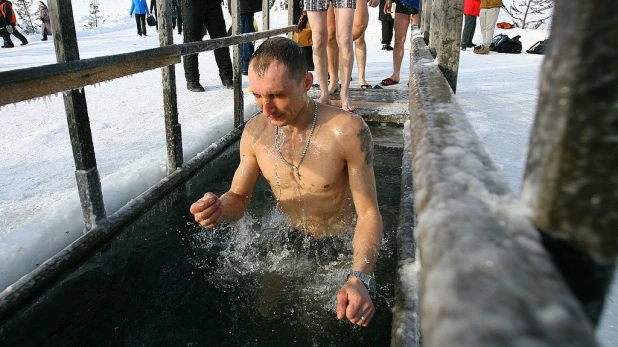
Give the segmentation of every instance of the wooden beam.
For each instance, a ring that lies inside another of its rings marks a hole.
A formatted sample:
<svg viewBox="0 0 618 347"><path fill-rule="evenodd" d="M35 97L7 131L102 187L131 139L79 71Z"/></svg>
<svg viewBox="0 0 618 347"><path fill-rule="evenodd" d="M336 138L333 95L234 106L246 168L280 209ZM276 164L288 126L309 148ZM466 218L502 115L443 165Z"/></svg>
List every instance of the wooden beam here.
<svg viewBox="0 0 618 347"><path fill-rule="evenodd" d="M462 24L463 20L463 0L440 0L444 2L442 9L442 18L440 21L440 41L436 43L437 53L436 60L440 69L454 92L456 92L457 79L458 73L460 53Z"/></svg>
<svg viewBox="0 0 618 347"><path fill-rule="evenodd" d="M129 75L181 62L180 49L176 46L168 46L159 48L111 56L107 56L81 60L61 61L57 64L0 72L0 78L3 82L0 86L0 106L12 103L67 91Z"/></svg>
<svg viewBox="0 0 618 347"><path fill-rule="evenodd" d="M592 328L580 305L571 294L541 243L540 237L531 222L522 203L512 196L500 169L490 158L483 142L476 134L437 65L432 63L432 58L422 38L416 37L412 51L410 86L410 117L414 178L414 204L418 222L414 231L420 262L420 322L422 347L463 346L596 346ZM573 12L579 19L583 12ZM414 288L416 283L409 283L409 288Z"/></svg>
<svg viewBox="0 0 618 347"><path fill-rule="evenodd" d="M161 67L163 96L167 157L167 174L169 175L183 165L183 152L181 126L178 120L175 65L173 64ZM159 43L161 47L165 47L173 45L173 32L171 22L172 2L166 0L157 2L157 8L159 32Z"/></svg>
<svg viewBox="0 0 618 347"><path fill-rule="evenodd" d="M96 226L97 222L106 217L101 187L92 138L85 94L83 91L71 90L63 96L75 165L75 173L86 232ZM79 61L79 51L73 17L71 0L49 0L49 4L56 57L59 62ZM9 84L10 88L20 92L20 88ZM62 76L66 79L79 76ZM23 92L28 94L28 90L26 86ZM4 92L0 90L0 96Z"/></svg>
<svg viewBox="0 0 618 347"><path fill-rule="evenodd" d="M618 52L615 45L618 29L615 24L618 19L618 8L615 3L600 0L582 1L556 0L550 44L544 59L536 117L531 135L522 194L532 212L535 225L544 233L546 246L566 280L593 322L597 323L613 276L618 250Z"/></svg>

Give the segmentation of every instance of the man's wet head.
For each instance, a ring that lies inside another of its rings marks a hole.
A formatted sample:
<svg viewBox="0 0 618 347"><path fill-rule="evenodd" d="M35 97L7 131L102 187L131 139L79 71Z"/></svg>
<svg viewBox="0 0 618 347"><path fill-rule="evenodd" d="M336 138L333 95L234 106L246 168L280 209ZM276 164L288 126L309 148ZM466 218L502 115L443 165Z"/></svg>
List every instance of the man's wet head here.
<svg viewBox="0 0 618 347"><path fill-rule="evenodd" d="M293 123L296 118L309 104L310 100L307 93L313 82L313 75L307 71L307 64L298 45L290 39L279 37L266 40L256 51L251 59L249 67L249 81L251 90L258 106L262 109L264 116L269 117L275 126L283 126Z"/></svg>

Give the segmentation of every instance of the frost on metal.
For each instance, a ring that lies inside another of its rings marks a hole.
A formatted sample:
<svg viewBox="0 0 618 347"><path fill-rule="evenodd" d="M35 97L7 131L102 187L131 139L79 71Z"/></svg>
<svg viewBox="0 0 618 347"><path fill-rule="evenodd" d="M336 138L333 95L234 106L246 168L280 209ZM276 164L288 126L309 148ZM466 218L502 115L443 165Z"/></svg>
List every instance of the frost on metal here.
<svg viewBox="0 0 618 347"><path fill-rule="evenodd" d="M426 64L432 58L422 39L415 37L411 62L410 107L415 200L414 204L418 222L415 232L418 256L422 263L419 280L420 331L423 346L528 346L535 345L596 346L590 324L555 268L549 256L540 243L540 238L531 222L530 213L523 203L512 196L505 180L458 104L445 79L435 64Z"/></svg>

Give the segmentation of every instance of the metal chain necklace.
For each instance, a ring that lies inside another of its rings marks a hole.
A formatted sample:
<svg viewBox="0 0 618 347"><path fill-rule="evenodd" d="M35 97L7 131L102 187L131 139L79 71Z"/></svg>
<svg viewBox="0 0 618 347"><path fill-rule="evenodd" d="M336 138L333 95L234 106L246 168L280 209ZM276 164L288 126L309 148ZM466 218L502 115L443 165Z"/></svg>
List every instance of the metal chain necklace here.
<svg viewBox="0 0 618 347"><path fill-rule="evenodd" d="M306 154L314 132L317 121L318 109L318 105L314 100L314 115L313 120L309 134L305 145L298 163L297 165L293 165L285 159L281 152L281 149L278 143L278 139L279 127L275 127L275 140L274 138L275 145L275 149L284 163L292 169L298 170L303 161Z"/></svg>

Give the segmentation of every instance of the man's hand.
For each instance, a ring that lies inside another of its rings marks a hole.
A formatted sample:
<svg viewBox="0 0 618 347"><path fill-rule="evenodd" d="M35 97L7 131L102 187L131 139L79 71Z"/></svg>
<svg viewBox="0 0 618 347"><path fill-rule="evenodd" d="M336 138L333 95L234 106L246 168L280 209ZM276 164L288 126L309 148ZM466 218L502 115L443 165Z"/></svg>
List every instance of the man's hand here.
<svg viewBox="0 0 618 347"><path fill-rule="evenodd" d="M220 199L214 193L208 192L203 197L193 204L192 204L190 208L190 212L194 215L196 222L205 227L209 228L213 228L218 225L221 221L222 217L222 205Z"/></svg>
<svg viewBox="0 0 618 347"><path fill-rule="evenodd" d="M346 318L352 323L365 327L368 326L375 312L375 308L371 300L371 298L367 289L360 279L351 276L339 292L337 296L337 318L340 320Z"/></svg>
<svg viewBox="0 0 618 347"><path fill-rule="evenodd" d="M380 0L367 0L368 5L371 7L377 7L379 4Z"/></svg>
<svg viewBox="0 0 618 347"><path fill-rule="evenodd" d="M13 25L7 25L6 27L6 31L10 34L12 34L14 30L12 26Z"/></svg>
<svg viewBox="0 0 618 347"><path fill-rule="evenodd" d="M392 0L386 0L384 8L384 13L387 14L391 14L392 12Z"/></svg>

